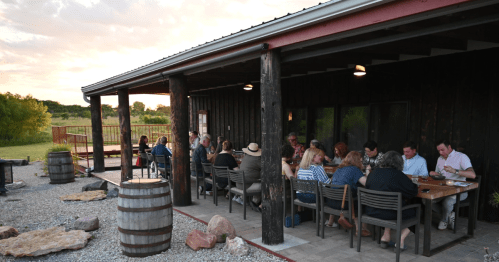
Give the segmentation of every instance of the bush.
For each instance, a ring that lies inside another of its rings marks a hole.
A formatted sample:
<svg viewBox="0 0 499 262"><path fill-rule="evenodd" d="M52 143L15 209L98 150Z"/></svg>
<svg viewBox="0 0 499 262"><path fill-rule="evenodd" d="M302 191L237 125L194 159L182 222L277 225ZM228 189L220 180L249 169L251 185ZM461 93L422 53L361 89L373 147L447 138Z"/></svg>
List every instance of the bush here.
<svg viewBox="0 0 499 262"><path fill-rule="evenodd" d="M44 165L43 170L47 175L48 173L48 154L52 152L59 152L66 151L70 151L73 159L73 163L75 167L74 170L75 174L78 172L76 166L77 168L78 162L78 158L76 154L71 150L71 146L66 144L55 144L49 148L46 152L44 156Z"/></svg>
<svg viewBox="0 0 499 262"><path fill-rule="evenodd" d="M144 116L140 116L140 120L142 121L146 124L168 124L170 123L169 118L161 116L156 116L146 115L142 115Z"/></svg>
<svg viewBox="0 0 499 262"><path fill-rule="evenodd" d="M6 140L1 140L0 138L0 147L17 146L27 145L43 143L50 142L52 142L52 134L45 132L39 132L39 133L29 137L21 138Z"/></svg>

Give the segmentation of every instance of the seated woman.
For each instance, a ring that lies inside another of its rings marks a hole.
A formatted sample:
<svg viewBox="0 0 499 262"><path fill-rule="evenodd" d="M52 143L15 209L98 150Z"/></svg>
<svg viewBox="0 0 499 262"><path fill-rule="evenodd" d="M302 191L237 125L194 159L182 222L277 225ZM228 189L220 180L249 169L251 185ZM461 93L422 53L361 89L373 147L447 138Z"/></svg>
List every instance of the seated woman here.
<svg viewBox="0 0 499 262"><path fill-rule="evenodd" d="M351 189L353 198L357 196L357 187L360 185L365 185L366 179L361 170L363 168L362 163L362 157L360 153L355 151L351 151L353 152L348 153L341 163L336 171L333 175L331 184L338 185L348 185ZM341 209L341 201L335 200L328 200L326 204L330 207L336 209ZM370 236L371 234L366 228L367 224L363 224L362 236ZM331 215L329 222L331 227L334 227L333 223L334 219L334 215ZM357 225L357 219L354 219L354 220Z"/></svg>
<svg viewBox="0 0 499 262"><path fill-rule="evenodd" d="M292 146L288 145L284 145L283 147L282 145L282 151L281 155L282 159L282 175L285 175L287 179L290 179L291 177L295 177L295 176L292 171L291 167L287 162L291 160L293 156L294 152L294 148Z"/></svg>
<svg viewBox="0 0 499 262"><path fill-rule="evenodd" d="M148 145L148 140L147 136L144 135L140 137L139 144L139 153L145 153L146 151L150 151L150 147Z"/></svg>
<svg viewBox="0 0 499 262"><path fill-rule="evenodd" d="M402 172L404 164L401 154L395 151L389 151L383 155L378 168L368 175L365 187L368 189L389 192L401 192L404 200L408 200L414 197L418 194L418 187ZM391 220L397 219L397 214L396 210L389 210L370 207L366 207L365 211L367 215L380 219ZM384 234L381 239L382 243L380 247L385 248L389 246L394 246L394 243L390 241L390 228L385 228ZM415 231L414 227L403 229L401 233L401 250L405 250L407 248L404 243L404 241L410 231ZM414 209L407 209L402 212L402 219L407 219L415 217L416 213ZM402 201L402 207L408 204L404 201Z"/></svg>
<svg viewBox="0 0 499 262"><path fill-rule="evenodd" d="M226 166L231 170L239 170L238 165L235 159L232 155L232 144L229 140L225 140L223 143L223 150L217 155L215 160L214 162L214 166ZM228 178L217 178L217 183L220 188L225 188L228 184Z"/></svg>
<svg viewBox="0 0 499 262"><path fill-rule="evenodd" d="M323 164L326 164L331 163L332 159L328 157L325 153L326 152L326 148L325 148L324 144L315 139L312 139L310 143L310 148L317 148L323 151L324 152L323 156L324 160L323 159Z"/></svg>
<svg viewBox="0 0 499 262"><path fill-rule="evenodd" d="M323 167L319 165L323 160L324 153L322 150L315 148L310 148L305 151L297 173L297 178L303 180L314 180L319 181L325 183L330 183L331 180L328 177ZM299 200L305 203L316 203L316 198L315 194L307 192L303 192L297 191L296 194Z"/></svg>
<svg viewBox="0 0 499 262"><path fill-rule="evenodd" d="M334 147L334 152L335 156L332 162L334 164L341 164L341 161L345 158L348 153L348 146L343 142L338 142Z"/></svg>
<svg viewBox="0 0 499 262"><path fill-rule="evenodd" d="M261 155L262 151L256 143L250 143L247 148L242 149L246 156L242 160L240 166L240 170L243 170L245 174L246 184L247 189L252 190L256 190L261 189L261 180L260 182L261 174ZM251 207L253 211L261 212L258 206L261 201L261 195L255 195L250 202ZM243 204L243 199L239 198L232 199L241 204ZM242 189L244 185L241 183L236 183L237 188Z"/></svg>

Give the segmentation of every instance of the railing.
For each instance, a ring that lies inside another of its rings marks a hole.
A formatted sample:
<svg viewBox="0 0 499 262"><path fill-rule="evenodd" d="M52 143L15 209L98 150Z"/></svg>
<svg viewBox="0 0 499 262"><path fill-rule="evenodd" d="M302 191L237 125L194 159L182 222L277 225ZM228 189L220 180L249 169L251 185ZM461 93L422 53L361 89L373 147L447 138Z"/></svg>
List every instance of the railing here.
<svg viewBox="0 0 499 262"><path fill-rule="evenodd" d="M72 146L72 149L79 160L86 160L86 167L89 168L89 158L88 147L87 136L85 135L81 135L68 133L66 134L65 135L65 139L66 143ZM79 164L82 166L84 165Z"/></svg>

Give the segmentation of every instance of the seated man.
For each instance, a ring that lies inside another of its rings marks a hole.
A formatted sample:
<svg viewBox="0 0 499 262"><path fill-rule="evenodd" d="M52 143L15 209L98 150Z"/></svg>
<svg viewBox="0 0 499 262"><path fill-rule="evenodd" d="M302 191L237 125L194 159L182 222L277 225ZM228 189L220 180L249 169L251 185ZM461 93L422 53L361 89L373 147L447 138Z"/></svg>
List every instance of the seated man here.
<svg viewBox="0 0 499 262"><path fill-rule="evenodd" d="M295 150L295 153L293 154L293 158L302 158L305 151L305 147L302 145L298 143L296 133L293 132L288 135L288 140L291 145Z"/></svg>
<svg viewBox="0 0 499 262"><path fill-rule="evenodd" d="M166 168L170 168L168 159L172 156L172 153L170 149L166 147L167 141L167 139L164 135L160 140L160 144L154 147L151 152L152 155L163 155L165 158L166 166L167 164ZM158 167L163 168L165 168L165 164L161 163L158 163ZM166 175L162 174L163 177L166 177L164 176Z"/></svg>
<svg viewBox="0 0 499 262"><path fill-rule="evenodd" d="M200 140L198 136L198 132L197 131L193 131L191 134L189 141L190 139L190 149L196 149L199 144Z"/></svg>
<svg viewBox="0 0 499 262"><path fill-rule="evenodd" d="M468 156L462 153L453 150L448 140L439 140L435 144L440 155L437 161L436 170L429 173L433 176L438 175L442 175L449 179L464 181L468 178L474 179L476 176ZM435 200L432 200L434 204L432 206L434 211L441 214L441 221L439 222L438 229L441 230L448 228L453 230L454 228L455 212L453 212L454 205L456 202L456 196L455 195ZM468 195L467 191L464 193L460 194L460 201L465 200Z"/></svg>
<svg viewBox="0 0 499 262"><path fill-rule="evenodd" d="M372 169L376 168L380 163L382 159L384 153L378 152L377 145L378 144L374 141L368 141L364 144L365 152L364 156L362 162L362 163L366 169L366 174L370 173Z"/></svg>
<svg viewBox="0 0 499 262"><path fill-rule="evenodd" d="M210 140L211 140L209 135L204 135L201 139L199 144L195 149L193 153L192 158L193 161L196 166L197 170L198 173L196 174L194 167L191 167L191 176L195 176L202 177L204 172L203 170L202 163L209 163L211 162L207 159L207 155L206 148L210 146ZM206 191L211 191L212 185L207 183L206 188L207 186ZM200 185L199 191L203 193L203 189ZM208 176L211 174L205 174Z"/></svg>
<svg viewBox="0 0 499 262"><path fill-rule="evenodd" d="M403 173L408 174L415 176L428 176L428 172L426 160L422 157L416 152L416 144L412 141L407 141L403 146L403 155L402 157L404 161L404 166Z"/></svg>

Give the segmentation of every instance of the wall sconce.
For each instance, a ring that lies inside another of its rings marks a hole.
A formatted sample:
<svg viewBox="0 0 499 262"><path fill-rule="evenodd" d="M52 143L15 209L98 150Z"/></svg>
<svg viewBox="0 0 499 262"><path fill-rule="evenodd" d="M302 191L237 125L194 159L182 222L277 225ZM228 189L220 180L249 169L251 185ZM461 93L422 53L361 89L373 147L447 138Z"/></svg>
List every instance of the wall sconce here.
<svg viewBox="0 0 499 262"><path fill-rule="evenodd" d="M248 84L246 84L243 88L243 89L248 91L252 90L253 86L252 84L248 82Z"/></svg>
<svg viewBox="0 0 499 262"><path fill-rule="evenodd" d="M292 121L292 112L289 112L288 117L288 121Z"/></svg>
<svg viewBox="0 0 499 262"><path fill-rule="evenodd" d="M355 68L354 75L357 76L362 76L366 75L366 71L364 66L358 65L356 65Z"/></svg>

